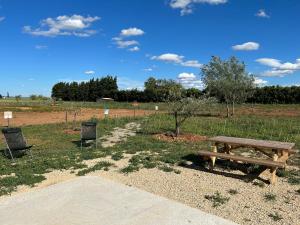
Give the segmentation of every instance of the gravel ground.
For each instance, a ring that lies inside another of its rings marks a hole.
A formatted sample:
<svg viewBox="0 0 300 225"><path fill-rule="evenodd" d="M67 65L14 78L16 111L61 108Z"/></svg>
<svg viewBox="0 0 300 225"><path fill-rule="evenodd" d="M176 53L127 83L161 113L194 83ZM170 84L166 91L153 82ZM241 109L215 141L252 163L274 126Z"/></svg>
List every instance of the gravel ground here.
<svg viewBox="0 0 300 225"><path fill-rule="evenodd" d="M296 193L300 186L293 186L287 183L284 178L278 178L276 185L267 185L264 187L255 186L252 182L246 182L240 178L245 174L237 170L231 171L225 171L220 168L215 168L214 173L195 168L175 167L182 172L179 174L172 172L167 173L157 169L142 169L138 172L130 173L128 175L120 173L120 169L126 166L129 160L132 155L126 155L123 159L118 161L114 161L109 158L89 160L85 162L88 166L92 166L96 163L103 160L110 161L116 165L108 171L96 171L89 174L90 175L105 177L128 185L137 187L152 193L172 199L207 212L233 221L240 224L273 224L296 225L300 224L300 195ZM21 186L13 195L20 192L31 191L76 177L75 173L70 173L70 171L54 171L46 175L47 179L32 189L26 186ZM116 128L112 134L104 138L108 145L117 143L134 134L134 130L139 129L138 124L129 124L124 129L120 128ZM229 198L228 202L218 207L214 207L211 201L205 198L206 195L213 195L218 191L223 196ZM276 198L274 201L266 201L264 196L269 193L275 194ZM278 213L282 219L276 221L268 215ZM229 193L230 188L236 190L237 194L234 195Z"/></svg>

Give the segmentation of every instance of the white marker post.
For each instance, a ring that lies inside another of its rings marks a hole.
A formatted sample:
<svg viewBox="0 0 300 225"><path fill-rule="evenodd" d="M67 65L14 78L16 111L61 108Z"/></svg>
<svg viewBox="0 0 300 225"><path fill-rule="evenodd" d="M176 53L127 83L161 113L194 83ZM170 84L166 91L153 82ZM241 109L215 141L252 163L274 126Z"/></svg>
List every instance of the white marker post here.
<svg viewBox="0 0 300 225"><path fill-rule="evenodd" d="M10 120L11 118L12 120L13 116L11 111L5 111L4 114L4 119L8 120L7 121L7 125L8 123L7 127L9 127L9 126L10 122L9 124Z"/></svg>
<svg viewBox="0 0 300 225"><path fill-rule="evenodd" d="M109 113L109 109L104 109L104 114L105 118L108 117Z"/></svg>

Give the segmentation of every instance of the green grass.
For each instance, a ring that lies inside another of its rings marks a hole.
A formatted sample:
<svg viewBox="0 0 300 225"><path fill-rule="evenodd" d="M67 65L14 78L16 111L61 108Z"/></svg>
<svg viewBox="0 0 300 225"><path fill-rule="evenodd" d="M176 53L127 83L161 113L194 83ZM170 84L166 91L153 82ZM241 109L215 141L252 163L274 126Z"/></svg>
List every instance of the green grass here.
<svg viewBox="0 0 300 225"><path fill-rule="evenodd" d="M215 208L227 203L228 202L230 198L228 197L226 197L222 196L220 192L217 192L212 195L205 195L205 199L206 199L212 202L213 204L212 206Z"/></svg>
<svg viewBox="0 0 300 225"><path fill-rule="evenodd" d="M86 165L82 163L85 160L105 157L113 154L117 154L119 153L112 149L103 149L99 144L98 149L90 148L84 148L81 152L80 147L80 134L64 134L65 124L47 124L49 125L27 126L22 128L24 134L29 144L33 144L36 145L32 148L33 160L27 155L16 159L16 163L14 166L11 160L5 157L1 153L0 158L0 195L9 194L13 191L20 185L25 185L32 186L40 182L45 178L44 174L56 170L67 170L85 169ZM99 121L98 132L103 135L109 133L114 127L118 126L122 127L127 123L134 120L129 118L123 118L119 119L109 119ZM99 169L102 165L98 165L91 169L82 170L81 174L93 171ZM3 141L0 145L0 150L5 148ZM107 164L104 169L109 167ZM10 175L14 173L14 177Z"/></svg>
<svg viewBox="0 0 300 225"><path fill-rule="evenodd" d="M99 170L103 170L108 171L109 169L109 167L113 166L113 164L109 162L106 161L102 161L95 164L95 165L86 169L81 170L76 174L79 176L83 176L91 172L92 172Z"/></svg>

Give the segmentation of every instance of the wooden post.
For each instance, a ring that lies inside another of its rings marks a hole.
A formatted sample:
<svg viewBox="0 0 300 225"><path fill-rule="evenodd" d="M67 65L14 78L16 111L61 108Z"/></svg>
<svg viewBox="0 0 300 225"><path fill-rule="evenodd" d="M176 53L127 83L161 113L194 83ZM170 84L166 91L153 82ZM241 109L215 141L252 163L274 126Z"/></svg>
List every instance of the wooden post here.
<svg viewBox="0 0 300 225"><path fill-rule="evenodd" d="M270 182L272 185L276 183L277 179L276 173L277 169L276 166L275 168L271 168L270 171L271 173L271 177ZM279 155L275 154L273 156L273 161L277 161L278 160L278 156Z"/></svg>

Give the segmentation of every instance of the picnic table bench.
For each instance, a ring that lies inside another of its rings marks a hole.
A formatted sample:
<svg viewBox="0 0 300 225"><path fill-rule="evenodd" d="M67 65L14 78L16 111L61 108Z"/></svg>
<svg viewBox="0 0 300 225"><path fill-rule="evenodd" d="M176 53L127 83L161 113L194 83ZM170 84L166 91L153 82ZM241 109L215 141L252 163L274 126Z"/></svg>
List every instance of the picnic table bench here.
<svg viewBox="0 0 300 225"><path fill-rule="evenodd" d="M288 159L290 155L296 153L296 150L294 150L295 143L283 142L275 141L257 140L253 139L230 137L222 136L218 136L207 139L212 142L212 151L201 151L199 154L202 156L209 157L211 161L211 168L212 170L215 164L216 158L228 159L234 161L255 164L265 166L270 170L271 176L270 183L275 184L277 179L276 172L278 168L285 168ZM233 150L240 148L249 148L253 149L262 153L268 157L268 159L261 159L242 156L238 155L234 155Z"/></svg>

